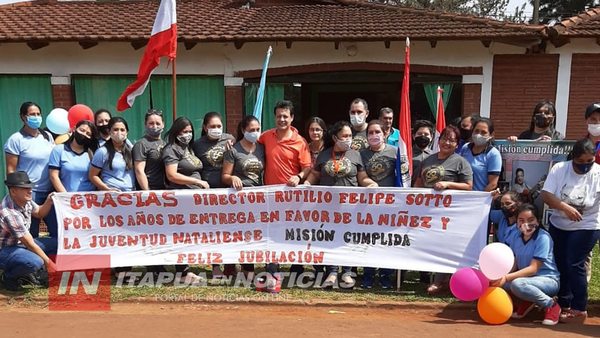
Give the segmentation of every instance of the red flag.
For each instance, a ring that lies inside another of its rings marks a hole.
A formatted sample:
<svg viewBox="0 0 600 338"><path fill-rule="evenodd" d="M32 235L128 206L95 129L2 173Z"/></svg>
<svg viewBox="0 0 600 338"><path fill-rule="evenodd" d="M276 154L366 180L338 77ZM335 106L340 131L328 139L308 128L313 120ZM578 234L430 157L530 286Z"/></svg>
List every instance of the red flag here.
<svg viewBox="0 0 600 338"><path fill-rule="evenodd" d="M122 111L129 108L133 105L135 98L143 93L150 79L151 74L160 63L160 57L167 57L171 60L175 59L176 55L177 35L176 12L176 4L175 0L162 0L159 7L153 27L151 35L147 45L138 70L137 79L130 85L125 90L117 102L117 110Z"/></svg>
<svg viewBox="0 0 600 338"><path fill-rule="evenodd" d="M401 95L401 103L399 125L400 137L398 147L397 166L397 185L403 187L410 187L412 167L412 144L411 121L410 100L409 96L410 78L410 41L408 37L406 39L404 72Z"/></svg>
<svg viewBox="0 0 600 338"><path fill-rule="evenodd" d="M443 99L443 94L444 90L438 85L437 94L437 104L436 125L436 129L435 136L433 141L432 146L434 152L439 152L439 138L443 130L446 126L445 117L445 113Z"/></svg>

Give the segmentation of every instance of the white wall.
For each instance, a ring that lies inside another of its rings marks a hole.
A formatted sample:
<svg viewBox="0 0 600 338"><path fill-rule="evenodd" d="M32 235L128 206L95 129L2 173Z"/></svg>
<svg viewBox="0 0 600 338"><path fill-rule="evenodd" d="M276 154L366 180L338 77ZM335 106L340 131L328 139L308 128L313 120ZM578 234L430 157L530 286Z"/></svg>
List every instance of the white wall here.
<svg viewBox="0 0 600 338"><path fill-rule="evenodd" d="M283 42L245 43L241 49L236 49L233 43L200 43L190 50L186 50L183 44L178 44L177 74L225 75L226 85L239 84L239 79L230 79L236 71L261 69L266 51L269 45L273 45L273 54L269 68L326 63L364 62L404 64L404 42L391 42L390 48L385 48L384 42L342 42L336 51L333 42L294 42L289 50ZM76 42L51 43L45 48L31 50L25 43L8 43L0 45L0 74L5 73L21 74L36 73L51 74L56 81L68 83L70 74L135 74L145 48L134 50L128 42L101 42L97 46L84 50ZM479 41L439 41L434 49L428 41L411 41L411 64L457 67L483 67L483 74L479 76L464 76L463 83L482 83L480 111L483 116L489 116L491 104L493 54L525 53L525 48L498 43L492 43L488 49ZM171 70L167 67L164 59L154 74L170 74ZM355 46L355 53L350 52Z"/></svg>

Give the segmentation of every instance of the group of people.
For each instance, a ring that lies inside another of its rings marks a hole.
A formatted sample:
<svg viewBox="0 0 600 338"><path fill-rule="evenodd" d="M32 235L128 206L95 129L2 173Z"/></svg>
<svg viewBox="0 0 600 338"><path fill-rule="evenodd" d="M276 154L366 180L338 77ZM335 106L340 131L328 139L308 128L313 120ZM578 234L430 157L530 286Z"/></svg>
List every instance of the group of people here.
<svg viewBox="0 0 600 338"><path fill-rule="evenodd" d="M293 125L294 107L291 101L279 101L274 109L276 128L261 132L260 120L248 115L240 122L235 136L225 133L220 114L213 111L205 115L198 138L192 121L185 117L178 117L166 133L162 111L150 109L145 116L145 136L133 144L128 139L128 124L123 117L114 117L106 110L97 110L94 121L78 121L66 143L55 145L51 134L41 128L42 118L40 107L32 102L23 103L19 112L24 127L9 138L4 147L9 194L4 198L0 212L0 267L6 288L13 289L25 282L39 279L39 270L54 268L47 256L56 252L56 243L39 237L38 218L44 217L51 239L57 239L56 217L53 213L51 193L100 190L113 191L180 189L242 188L272 184L378 187L396 186L396 159L400 138L399 131L393 127L394 110L386 107L380 109L377 117L369 120L370 111L365 99L357 98L350 103L348 121L339 121L329 127L320 117L311 117L306 124L305 139ZM498 240L509 245L516 255L516 270L491 284L505 288L522 301L515 310L515 317L523 317L536 305L546 310L545 324L556 324L559 320L578 321L586 318L587 284L584 262L600 236L600 165L600 104L590 105L585 114L589 134L575 144L571 160L556 164L547 176L541 192L544 202L555 210L550 219L549 232L540 227L536 207L522 201L517 193L507 192L498 197L501 209L492 211L489 219L498 226L495 232ZM413 151L412 186L430 188L440 191L449 189L484 191L497 194L502 165L501 153L493 146L495 124L487 117L465 116L445 128L436 139L432 121L416 120L413 130ZM555 140L564 138L555 129L556 112L551 102L543 101L535 107L529 129L509 140ZM351 267L331 266L326 266L323 287L337 286L339 276L344 285L355 285ZM364 267L362 288L372 288L377 275L381 288L391 288L393 270ZM433 295L443 289L449 278L447 274L435 274L427 291ZM225 265L224 271L215 264L212 275L233 274L235 265ZM176 266L188 278L197 278L186 266ZM276 264L268 264L267 270L275 274L279 268ZM242 272L253 272L253 265L242 265ZM292 271L302 272L303 266L291 266Z"/></svg>

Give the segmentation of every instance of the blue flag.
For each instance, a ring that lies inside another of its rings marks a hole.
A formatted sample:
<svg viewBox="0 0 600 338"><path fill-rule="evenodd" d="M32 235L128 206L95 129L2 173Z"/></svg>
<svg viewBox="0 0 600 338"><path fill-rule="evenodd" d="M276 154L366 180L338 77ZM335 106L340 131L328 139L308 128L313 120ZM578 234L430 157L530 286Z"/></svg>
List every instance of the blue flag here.
<svg viewBox="0 0 600 338"><path fill-rule="evenodd" d="M256 100L254 108L253 115L255 117L262 123L262 115L264 96L265 89L266 83L266 78L269 61L272 54L272 48L273 47L269 46L264 63L263 68Z"/></svg>

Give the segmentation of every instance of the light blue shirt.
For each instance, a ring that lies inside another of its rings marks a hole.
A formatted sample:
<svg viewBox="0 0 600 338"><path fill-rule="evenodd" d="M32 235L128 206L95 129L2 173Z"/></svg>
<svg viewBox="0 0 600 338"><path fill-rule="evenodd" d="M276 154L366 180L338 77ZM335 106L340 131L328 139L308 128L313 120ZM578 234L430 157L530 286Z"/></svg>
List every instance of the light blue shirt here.
<svg viewBox="0 0 600 338"><path fill-rule="evenodd" d="M11 135L4 146L5 153L18 156L16 171L22 171L26 172L33 183L33 191L40 192L49 192L53 190L52 184L49 179L48 170L48 163L51 152L54 146L54 141L51 135L47 132L49 139L47 141L41 133L34 137L25 133L22 130Z"/></svg>
<svg viewBox="0 0 600 338"><path fill-rule="evenodd" d="M391 133L389 134L387 138L386 143L393 146L398 147L399 139L400 137L400 133L398 129L392 127Z"/></svg>
<svg viewBox="0 0 600 338"><path fill-rule="evenodd" d="M518 230L515 223L511 224L510 225L508 219L504 215L501 210L491 210L489 217L490 221L499 226L496 232L496 236L498 240L498 242L505 243L509 237L511 233Z"/></svg>
<svg viewBox="0 0 600 338"><path fill-rule="evenodd" d="M112 162L112 169L110 169L108 159L109 157L107 147L100 147L95 153L90 164L97 168L101 169L100 178L107 186L123 191L129 191L133 190L134 184L134 169L126 169L126 164L121 152L116 152Z"/></svg>
<svg viewBox="0 0 600 338"><path fill-rule="evenodd" d="M483 191L488 184L488 175L500 175L502 164L502 160L500 152L494 147L490 146L482 153L475 155L474 156L471 147L471 143L467 143L461 148L460 155L467 160L467 161L471 166L473 173L473 191Z"/></svg>
<svg viewBox="0 0 600 338"><path fill-rule="evenodd" d="M75 153L68 144L60 144L53 148L50 157L49 168L59 170L59 177L67 192L94 191L96 188L89 179L89 169L91 160L87 151L80 154Z"/></svg>
<svg viewBox="0 0 600 338"><path fill-rule="evenodd" d="M517 265L517 269L520 270L530 265L532 259L536 259L542 262L542 265L537 272L535 276L543 276L559 278L559 273L556 266L553 254L553 242L548 232L541 227L527 242L524 242L521 232L518 230L510 233L506 243L513 251Z"/></svg>

